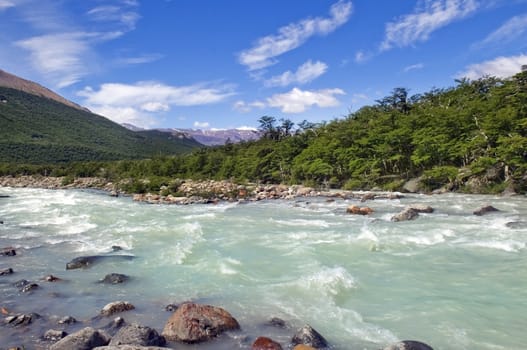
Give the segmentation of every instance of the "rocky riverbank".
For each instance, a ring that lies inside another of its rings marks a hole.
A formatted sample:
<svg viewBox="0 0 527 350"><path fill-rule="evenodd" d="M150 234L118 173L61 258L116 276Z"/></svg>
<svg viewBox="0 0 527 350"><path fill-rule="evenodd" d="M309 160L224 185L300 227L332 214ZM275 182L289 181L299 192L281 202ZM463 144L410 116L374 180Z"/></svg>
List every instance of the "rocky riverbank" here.
<svg viewBox="0 0 527 350"><path fill-rule="evenodd" d="M326 191L300 185L277 185L239 184L229 181L206 180L202 181L188 180L173 180L176 185L166 186L161 186L159 191L144 193L128 193L122 190L124 183L113 183L101 178L82 178L27 176L15 176L0 177L0 187L59 189L93 189L105 191L114 196L123 195L131 195L134 201L144 202L152 204L196 204L217 203L223 201L255 201L275 199L291 200L300 197L320 197L349 199L356 198L362 201L381 198L395 199L402 197L398 194L387 192L371 193L357 192L341 190Z"/></svg>

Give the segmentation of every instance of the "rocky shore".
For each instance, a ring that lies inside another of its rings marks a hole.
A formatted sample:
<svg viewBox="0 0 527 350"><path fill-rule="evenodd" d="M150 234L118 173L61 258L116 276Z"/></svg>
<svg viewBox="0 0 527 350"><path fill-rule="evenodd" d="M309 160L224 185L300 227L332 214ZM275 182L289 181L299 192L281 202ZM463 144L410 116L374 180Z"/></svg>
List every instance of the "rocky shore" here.
<svg viewBox="0 0 527 350"><path fill-rule="evenodd" d="M114 196L125 195L132 196L133 200L153 204L178 204L182 205L216 203L223 201L256 201L278 199L290 200L300 197L320 197L350 199L355 198L362 201L383 198L394 199L401 198L399 194L387 192L369 193L341 190L321 190L301 185L277 185L239 184L229 181L206 180L202 181L188 180L176 180L178 184L177 188L170 189L166 186L162 186L159 191L146 193L127 193L121 190L121 184L116 184L101 178L82 178L68 179L64 177L22 176L14 177L13 176L0 177L0 187L59 189L93 189L105 191Z"/></svg>

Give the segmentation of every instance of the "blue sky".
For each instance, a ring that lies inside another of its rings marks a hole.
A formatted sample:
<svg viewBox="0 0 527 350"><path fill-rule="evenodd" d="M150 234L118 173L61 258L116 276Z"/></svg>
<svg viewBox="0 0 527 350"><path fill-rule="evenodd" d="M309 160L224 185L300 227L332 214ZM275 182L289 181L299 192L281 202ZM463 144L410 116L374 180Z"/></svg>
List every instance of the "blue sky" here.
<svg viewBox="0 0 527 350"><path fill-rule="evenodd" d="M119 123L127 122L142 127L207 128L257 127L259 118L264 115L289 119L296 123L306 120L316 122L334 120L387 95L396 87L405 87L413 94L455 85L455 78L466 77L476 79L486 74L504 77L516 74L527 61L527 0L190 0L0 0L0 69L37 82L82 105Z"/></svg>

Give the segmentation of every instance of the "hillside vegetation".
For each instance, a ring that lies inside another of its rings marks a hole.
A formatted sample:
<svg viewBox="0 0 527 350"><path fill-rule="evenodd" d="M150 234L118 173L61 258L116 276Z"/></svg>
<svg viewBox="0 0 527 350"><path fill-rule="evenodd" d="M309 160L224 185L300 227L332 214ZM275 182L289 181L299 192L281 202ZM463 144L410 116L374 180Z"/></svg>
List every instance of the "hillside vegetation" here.
<svg viewBox="0 0 527 350"><path fill-rule="evenodd" d="M191 139L154 131L133 132L105 118L80 109L74 108L53 100L9 88L0 87L0 162L9 162L38 164L80 161L130 159L141 159L163 154L180 154L202 145Z"/></svg>
<svg viewBox="0 0 527 350"><path fill-rule="evenodd" d="M296 127L289 121L267 116L260 118L260 128L265 137L260 140L195 151L191 154L175 157L158 157L150 160L81 164L52 169L57 174L76 176L104 176L116 182L123 181L125 189L134 192L157 191L162 188L169 192L177 191L178 183L175 178L212 179L231 179L241 182L246 181L266 183L301 183L314 186L335 187L350 189L372 189L401 190L407 180L418 178L417 186L420 191L430 191L441 188L454 191L497 193L506 190L524 192L527 187L527 71L505 80L490 77L474 81L460 80L454 88L435 89L426 93L412 96L403 88L395 88L392 94L341 119L317 125L305 122ZM43 169L25 169L17 172L39 171Z"/></svg>

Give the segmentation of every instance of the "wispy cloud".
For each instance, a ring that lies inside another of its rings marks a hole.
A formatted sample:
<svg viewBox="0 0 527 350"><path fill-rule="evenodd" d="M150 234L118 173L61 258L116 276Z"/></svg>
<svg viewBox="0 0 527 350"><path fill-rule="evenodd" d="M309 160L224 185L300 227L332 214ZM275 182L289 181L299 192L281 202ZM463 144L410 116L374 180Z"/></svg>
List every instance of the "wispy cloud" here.
<svg viewBox="0 0 527 350"><path fill-rule="evenodd" d="M493 76L501 78L504 78L512 76L520 72L522 65L527 65L527 55L523 54L522 55L503 57L498 57L492 60L470 65L462 72L458 73L456 76L460 78L467 78L473 80L486 76Z"/></svg>
<svg viewBox="0 0 527 350"><path fill-rule="evenodd" d="M464 18L474 12L478 7L478 2L475 0L429 0L424 3L424 8L417 8L414 13L405 15L392 22L386 24L385 37L384 41L380 44L380 51L385 51L397 47L405 47L420 41L425 41L429 39L431 33L449 24L454 21Z"/></svg>
<svg viewBox="0 0 527 350"><path fill-rule="evenodd" d="M81 77L87 74L88 70L86 65L82 58L86 56L89 50L89 40L93 38L93 35L87 33L80 32L76 33L53 34L38 36L16 42L16 45L30 51L30 60L35 68L40 72L48 79L54 81L59 88L65 87L73 84L79 81Z"/></svg>
<svg viewBox="0 0 527 350"><path fill-rule="evenodd" d="M338 106L340 103L336 96L345 94L343 90L339 89L327 89L310 91L308 90L302 90L298 88L293 88L292 90L286 93L273 95L267 99L267 106L278 108L284 113L302 113L313 106L317 106L323 108Z"/></svg>
<svg viewBox="0 0 527 350"><path fill-rule="evenodd" d="M12 1L4 0L0 0L0 11L2 11L11 7L14 7L15 5Z"/></svg>
<svg viewBox="0 0 527 350"><path fill-rule="evenodd" d="M119 64L130 65L142 64L151 63L159 60L163 58L165 56L161 54L143 54L145 55L141 55L133 57L121 58L117 60L118 65Z"/></svg>
<svg viewBox="0 0 527 350"><path fill-rule="evenodd" d="M287 86L293 84L305 84L317 78L322 75L327 71L328 67L324 62L319 61L313 62L310 60L300 66L295 72L287 71L280 75L272 77L264 82L264 85L268 87L281 86Z"/></svg>
<svg viewBox="0 0 527 350"><path fill-rule="evenodd" d="M330 7L330 17L326 18L318 17L305 19L280 28L277 34L266 36L257 40L256 44L252 48L242 51L239 55L238 59L241 64L247 66L249 70L254 70L264 68L272 65L277 62L275 58L302 45L310 38L315 35L326 35L332 32L342 25L347 22L352 12L352 2L341 0Z"/></svg>
<svg viewBox="0 0 527 350"><path fill-rule="evenodd" d="M99 91L88 87L77 94L84 98L84 104L93 111L120 123L127 122L139 126L149 127L157 121L153 113L161 113L170 110L170 106L193 106L210 104L220 102L234 94L231 86L225 85L219 86L206 83L184 86L172 86L150 81L131 84L109 83L100 86Z"/></svg>
<svg viewBox="0 0 527 350"><path fill-rule="evenodd" d="M424 68L424 64L422 63L419 63L411 65L405 67L403 70L405 73L414 70L419 70Z"/></svg>
<svg viewBox="0 0 527 350"><path fill-rule="evenodd" d="M505 43L509 43L517 39L521 39L524 40L527 35L527 14L524 14L513 17L510 19L480 42L475 44L473 47L476 48L482 48L495 45L501 45Z"/></svg>
<svg viewBox="0 0 527 350"><path fill-rule="evenodd" d="M233 105L233 109L239 112L243 113L247 113L251 112L254 108L262 109L266 107L265 103L260 101L254 101L249 103L242 100L238 100L240 101L236 101Z"/></svg>
<svg viewBox="0 0 527 350"><path fill-rule="evenodd" d="M136 23L140 18L140 15L134 10L138 3L132 2L126 2L125 6L109 5L105 5L96 7L92 9L87 12L88 17L94 21L103 22L111 22L118 23L124 26L126 29L131 30L135 29Z"/></svg>
<svg viewBox="0 0 527 350"><path fill-rule="evenodd" d="M205 129L203 128L208 128L210 127L210 123L208 122L203 122L195 121L193 124L194 127L196 128Z"/></svg>

